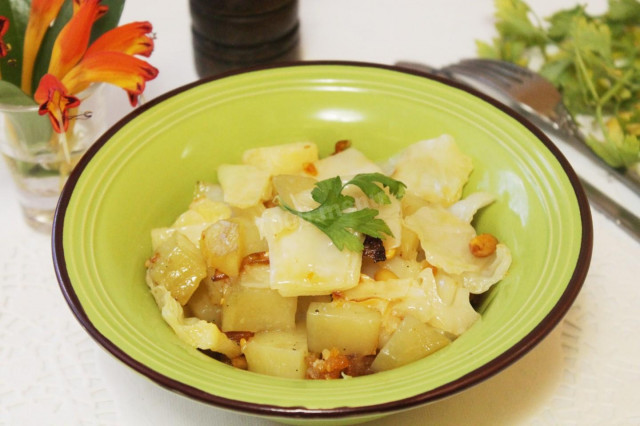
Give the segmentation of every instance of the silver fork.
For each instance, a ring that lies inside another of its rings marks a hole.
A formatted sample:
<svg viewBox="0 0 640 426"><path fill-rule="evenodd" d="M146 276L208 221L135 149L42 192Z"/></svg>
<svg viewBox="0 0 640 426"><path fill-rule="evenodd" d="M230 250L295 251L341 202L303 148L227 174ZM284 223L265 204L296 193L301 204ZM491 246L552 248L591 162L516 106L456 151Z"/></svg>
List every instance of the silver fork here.
<svg viewBox="0 0 640 426"><path fill-rule="evenodd" d="M600 166L604 165L611 171L610 175L640 195L640 179L636 180L634 175L623 173L609 166L587 147L578 128L562 102L561 95L549 81L532 71L507 62L487 59L468 59L439 69L424 64L404 61L396 62L397 66L443 76L483 91L510 107L522 113L547 132L554 133ZM616 202L593 186L582 177L578 176L591 204L640 242L640 218Z"/></svg>

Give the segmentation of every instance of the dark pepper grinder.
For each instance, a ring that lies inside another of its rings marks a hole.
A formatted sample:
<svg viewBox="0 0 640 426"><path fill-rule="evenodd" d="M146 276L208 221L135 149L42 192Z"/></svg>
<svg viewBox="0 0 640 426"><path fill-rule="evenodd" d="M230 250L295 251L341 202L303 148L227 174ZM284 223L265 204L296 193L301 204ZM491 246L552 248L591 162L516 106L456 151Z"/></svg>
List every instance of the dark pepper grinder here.
<svg viewBox="0 0 640 426"><path fill-rule="evenodd" d="M200 78L239 68L282 61L294 61L299 59L299 31L298 0L190 0L190 9L192 24L192 38L196 70Z"/></svg>

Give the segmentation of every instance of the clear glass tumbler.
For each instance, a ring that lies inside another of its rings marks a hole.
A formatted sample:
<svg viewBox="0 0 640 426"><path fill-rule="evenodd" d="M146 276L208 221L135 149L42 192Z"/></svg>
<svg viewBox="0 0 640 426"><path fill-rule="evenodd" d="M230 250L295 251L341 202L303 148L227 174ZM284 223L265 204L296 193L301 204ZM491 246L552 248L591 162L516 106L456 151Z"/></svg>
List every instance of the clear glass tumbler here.
<svg viewBox="0 0 640 426"><path fill-rule="evenodd" d="M54 214L60 193L70 173L86 151L105 130L106 116L101 87L97 85L78 95L82 101L77 111L72 111L68 130L64 133L57 133L53 130L48 117L39 115L37 105L28 106L4 104L0 103L0 150L11 174L17 191L17 200L21 207L26 221L34 229L50 233Z"/></svg>

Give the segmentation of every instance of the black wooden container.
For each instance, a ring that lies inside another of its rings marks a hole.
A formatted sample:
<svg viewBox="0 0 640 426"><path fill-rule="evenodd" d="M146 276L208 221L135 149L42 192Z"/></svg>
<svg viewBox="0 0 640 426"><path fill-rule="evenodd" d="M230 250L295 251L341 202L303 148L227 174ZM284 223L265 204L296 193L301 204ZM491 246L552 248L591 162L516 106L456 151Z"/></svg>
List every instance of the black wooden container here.
<svg viewBox="0 0 640 426"><path fill-rule="evenodd" d="M192 23L192 35L195 63L198 74L202 77L236 68L279 61L299 60L299 24L297 0L190 0L190 8Z"/></svg>

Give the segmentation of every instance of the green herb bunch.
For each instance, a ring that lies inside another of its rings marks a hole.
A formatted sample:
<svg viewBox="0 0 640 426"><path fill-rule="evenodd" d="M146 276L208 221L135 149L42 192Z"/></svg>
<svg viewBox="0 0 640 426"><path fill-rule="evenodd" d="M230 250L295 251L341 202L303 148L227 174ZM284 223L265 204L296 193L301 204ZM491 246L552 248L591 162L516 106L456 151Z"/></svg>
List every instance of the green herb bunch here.
<svg viewBox="0 0 640 426"><path fill-rule="evenodd" d="M564 102L571 114L579 118L588 118L589 126L583 128L587 137L587 144L604 160L613 167L622 168L640 164L640 2L636 0L609 0L607 12L599 15L589 14L585 5L578 5L570 9L560 10L544 20L539 19L523 0L495 0L497 37L490 43L476 41L479 56L505 60L533 68L536 62L542 63L537 71L552 82L562 93Z"/></svg>

